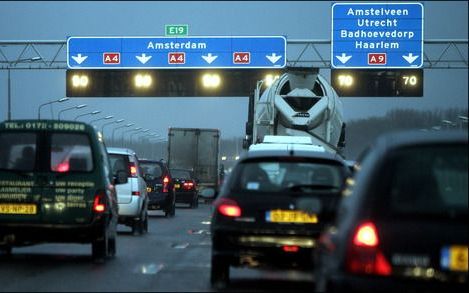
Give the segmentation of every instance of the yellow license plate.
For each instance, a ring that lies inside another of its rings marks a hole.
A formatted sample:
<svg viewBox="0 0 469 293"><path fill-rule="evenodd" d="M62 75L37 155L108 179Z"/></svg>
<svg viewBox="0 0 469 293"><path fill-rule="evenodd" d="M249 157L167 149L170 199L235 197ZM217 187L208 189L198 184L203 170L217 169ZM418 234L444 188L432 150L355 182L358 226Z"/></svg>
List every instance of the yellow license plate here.
<svg viewBox="0 0 469 293"><path fill-rule="evenodd" d="M151 187L147 187L147 192L152 192L152 188Z"/></svg>
<svg viewBox="0 0 469 293"><path fill-rule="evenodd" d="M305 213L300 211L288 210L273 210L266 213L266 222L285 223L318 223L317 215Z"/></svg>
<svg viewBox="0 0 469 293"><path fill-rule="evenodd" d="M468 246L460 245L452 245L454 246L445 247L442 252L443 267L447 268L451 271L468 272Z"/></svg>
<svg viewBox="0 0 469 293"><path fill-rule="evenodd" d="M177 189L180 188L180 184L175 184L175 188Z"/></svg>
<svg viewBox="0 0 469 293"><path fill-rule="evenodd" d="M35 204L0 204L0 214L36 214L37 212L37 208Z"/></svg>

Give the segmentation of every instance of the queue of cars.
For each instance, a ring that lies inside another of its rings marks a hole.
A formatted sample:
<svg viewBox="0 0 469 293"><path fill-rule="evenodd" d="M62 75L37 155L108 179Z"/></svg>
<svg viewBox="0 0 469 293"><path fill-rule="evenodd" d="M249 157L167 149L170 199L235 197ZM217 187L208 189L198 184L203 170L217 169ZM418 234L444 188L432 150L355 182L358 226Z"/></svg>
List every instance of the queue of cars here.
<svg viewBox="0 0 469 293"><path fill-rule="evenodd" d="M340 156L297 138L290 144L286 138L252 147L238 162L224 182L221 192L213 204L211 227L212 246L210 280L213 286L226 286L230 279L230 266L289 268L306 270L314 276L316 292L368 291L421 292L462 291L468 284L468 238L467 231L468 209L468 132L406 132L382 136L355 161L346 161ZM0 250L11 254L13 247L49 242L90 243L92 259L98 263L116 255L117 223L130 226L133 233L142 235L148 231L148 210L162 209L166 216L175 216L175 202L185 202L195 209L198 205L197 182L189 170L169 169L164 162L139 158L131 149L106 147L102 135L88 124L74 121L38 120L15 120L0 123Z"/></svg>
<svg viewBox="0 0 469 293"><path fill-rule="evenodd" d="M411 131L385 135L361 155L358 161L346 161L309 146L296 146L284 143L276 146L260 144L250 150L235 166L213 207L212 226L211 284L217 288L227 286L230 276L230 266L247 266L251 267L272 266L279 268L296 267L311 272L315 280L315 292L426 292L461 291L467 286L468 270L468 241L467 230L468 208L468 132L452 133Z"/></svg>

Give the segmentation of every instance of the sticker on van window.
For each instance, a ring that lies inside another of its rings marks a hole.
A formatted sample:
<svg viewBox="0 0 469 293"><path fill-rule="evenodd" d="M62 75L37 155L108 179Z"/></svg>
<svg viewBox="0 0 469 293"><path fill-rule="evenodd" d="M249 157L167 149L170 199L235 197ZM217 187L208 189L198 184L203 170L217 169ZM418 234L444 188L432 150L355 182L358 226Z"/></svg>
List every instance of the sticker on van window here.
<svg viewBox="0 0 469 293"><path fill-rule="evenodd" d="M260 185L259 182L248 182L246 186L246 189L251 190L258 190Z"/></svg>

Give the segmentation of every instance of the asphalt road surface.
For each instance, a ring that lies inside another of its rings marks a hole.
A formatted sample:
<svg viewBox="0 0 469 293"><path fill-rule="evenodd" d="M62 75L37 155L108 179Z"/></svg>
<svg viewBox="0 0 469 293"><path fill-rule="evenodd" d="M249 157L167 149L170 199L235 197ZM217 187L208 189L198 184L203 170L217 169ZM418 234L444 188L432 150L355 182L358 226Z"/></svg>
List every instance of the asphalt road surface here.
<svg viewBox="0 0 469 293"><path fill-rule="evenodd" d="M149 233L143 236L131 235L129 227L118 225L117 254L115 258L107 261L103 264L94 264L91 260L91 245L73 244L47 244L18 248L14 248L11 257L0 253L0 291L94 291L113 292L126 291L213 292L209 284L211 243L209 230L211 209L210 205L201 203L197 209L191 209L182 205L178 206L175 218L165 218L161 211L150 212ZM290 271L264 271L242 268L231 268L231 281L228 287L220 290L225 292L256 291L256 292L271 291L289 292L294 291L312 291L312 277L310 273Z"/></svg>

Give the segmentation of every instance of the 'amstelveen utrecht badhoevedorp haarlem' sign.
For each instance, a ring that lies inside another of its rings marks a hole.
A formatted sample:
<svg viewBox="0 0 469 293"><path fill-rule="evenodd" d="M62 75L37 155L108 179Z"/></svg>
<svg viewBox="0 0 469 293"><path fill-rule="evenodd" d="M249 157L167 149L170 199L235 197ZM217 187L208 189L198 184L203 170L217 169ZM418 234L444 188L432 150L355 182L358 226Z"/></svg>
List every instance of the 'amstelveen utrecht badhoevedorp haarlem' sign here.
<svg viewBox="0 0 469 293"><path fill-rule="evenodd" d="M333 68L420 68L423 64L423 27L424 11L422 3L394 3L333 3L332 8L332 31L331 54L331 64Z"/></svg>

